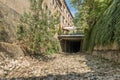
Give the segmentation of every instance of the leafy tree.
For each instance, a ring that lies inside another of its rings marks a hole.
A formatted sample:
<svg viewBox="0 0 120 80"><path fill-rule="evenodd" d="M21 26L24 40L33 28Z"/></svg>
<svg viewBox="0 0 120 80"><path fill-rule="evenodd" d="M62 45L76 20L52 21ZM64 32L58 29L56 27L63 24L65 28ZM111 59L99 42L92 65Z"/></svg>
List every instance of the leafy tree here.
<svg viewBox="0 0 120 80"><path fill-rule="evenodd" d="M93 29L93 27L94 27L96 23L100 18L103 14L105 10L109 7L112 1L113 0L71 0L71 4L74 5L72 6L76 8L78 12L76 13L75 20L76 20L75 23L78 27L82 27L80 28L84 31L85 35L84 42L83 50L90 50L90 43L91 33Z"/></svg>
<svg viewBox="0 0 120 80"><path fill-rule="evenodd" d="M119 17L120 13L120 1L118 0L114 0L116 1L113 1L111 5L106 10L97 22L95 26L93 28L90 39L90 49L93 50L95 45L102 46L110 45L111 44L115 44L113 43L117 44L118 49L120 49L120 33L119 35L120 31L120 15Z"/></svg>
<svg viewBox="0 0 120 80"><path fill-rule="evenodd" d="M53 37L56 32L55 25L58 24L59 20L58 22L58 18L57 16L53 18L50 14L48 14L49 12L47 11L50 11L45 8L47 7L42 7L43 0L30 0L31 5L30 6L30 12L24 13L25 14L21 17L20 21L21 21L18 28L18 39L24 43L24 45L26 45L28 50L32 52L33 53L40 53L38 54L47 53L54 53L58 51L59 49L59 45L57 41Z"/></svg>

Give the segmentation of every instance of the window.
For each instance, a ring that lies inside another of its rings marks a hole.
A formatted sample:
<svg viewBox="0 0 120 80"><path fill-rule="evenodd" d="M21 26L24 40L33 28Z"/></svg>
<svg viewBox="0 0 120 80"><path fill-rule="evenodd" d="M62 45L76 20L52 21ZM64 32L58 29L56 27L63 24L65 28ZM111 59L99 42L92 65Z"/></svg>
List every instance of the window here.
<svg viewBox="0 0 120 80"><path fill-rule="evenodd" d="M62 4L60 0L57 0L58 4L60 7L61 9Z"/></svg>
<svg viewBox="0 0 120 80"><path fill-rule="evenodd" d="M65 8L63 5L62 10L64 13Z"/></svg>
<svg viewBox="0 0 120 80"><path fill-rule="evenodd" d="M70 26L69 22L68 25L69 26Z"/></svg>
<svg viewBox="0 0 120 80"><path fill-rule="evenodd" d="M67 14L67 17L69 17L69 14Z"/></svg>
<svg viewBox="0 0 120 80"><path fill-rule="evenodd" d="M66 22L65 20L66 26L68 26L67 20Z"/></svg>
<svg viewBox="0 0 120 80"><path fill-rule="evenodd" d="M54 4L54 0L52 0L52 4Z"/></svg>
<svg viewBox="0 0 120 80"><path fill-rule="evenodd" d="M64 12L66 15L66 9L64 7Z"/></svg>

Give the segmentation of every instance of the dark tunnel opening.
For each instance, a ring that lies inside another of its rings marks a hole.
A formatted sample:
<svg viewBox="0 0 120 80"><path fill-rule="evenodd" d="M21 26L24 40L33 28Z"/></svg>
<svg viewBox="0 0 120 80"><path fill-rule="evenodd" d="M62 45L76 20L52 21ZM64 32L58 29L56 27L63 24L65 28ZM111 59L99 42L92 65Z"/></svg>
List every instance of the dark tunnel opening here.
<svg viewBox="0 0 120 80"><path fill-rule="evenodd" d="M69 54L70 53L75 53L80 51L80 49L81 45L80 47L81 42L79 41L68 41L71 43L68 45L70 48Z"/></svg>
<svg viewBox="0 0 120 80"><path fill-rule="evenodd" d="M62 40L61 43L61 47L63 52L70 53L76 53L81 51L81 46L82 48L81 42L83 41L79 40Z"/></svg>

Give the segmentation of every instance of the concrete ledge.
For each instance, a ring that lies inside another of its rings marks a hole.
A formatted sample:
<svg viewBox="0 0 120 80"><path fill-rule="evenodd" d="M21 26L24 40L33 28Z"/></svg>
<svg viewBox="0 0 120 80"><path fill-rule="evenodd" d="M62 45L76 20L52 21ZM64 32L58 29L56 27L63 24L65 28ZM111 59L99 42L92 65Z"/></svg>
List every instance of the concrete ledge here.
<svg viewBox="0 0 120 80"><path fill-rule="evenodd" d="M80 40L84 38L84 35L60 35L58 36L59 40L63 39L64 40Z"/></svg>

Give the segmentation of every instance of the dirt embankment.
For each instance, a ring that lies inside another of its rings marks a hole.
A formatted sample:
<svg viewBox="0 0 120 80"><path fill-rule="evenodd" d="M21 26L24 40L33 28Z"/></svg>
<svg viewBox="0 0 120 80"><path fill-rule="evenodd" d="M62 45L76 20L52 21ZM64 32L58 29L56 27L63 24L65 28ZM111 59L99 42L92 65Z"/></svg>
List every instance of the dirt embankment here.
<svg viewBox="0 0 120 80"><path fill-rule="evenodd" d="M14 10L8 6L4 4L0 1L0 41L9 42L14 42L16 40L17 26L18 25L20 16L19 13L18 13Z"/></svg>

